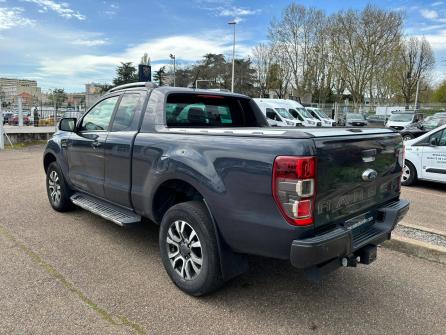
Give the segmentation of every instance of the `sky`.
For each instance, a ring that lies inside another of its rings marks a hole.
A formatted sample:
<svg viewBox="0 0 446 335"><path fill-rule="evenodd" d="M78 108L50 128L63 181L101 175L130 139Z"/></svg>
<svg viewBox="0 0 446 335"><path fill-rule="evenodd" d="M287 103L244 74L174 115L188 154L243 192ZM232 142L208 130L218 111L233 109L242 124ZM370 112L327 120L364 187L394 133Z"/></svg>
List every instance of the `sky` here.
<svg viewBox="0 0 446 335"><path fill-rule="evenodd" d="M226 23L237 20L237 30L236 57L247 57L255 44L266 40L269 23L274 18L279 18L283 10L292 0L170 0L166 1L156 0L99 1L93 0L0 0L0 77L35 79L43 89L64 88L68 92L82 92L87 82L111 83L117 66L121 61L139 63L141 57L146 51L151 58L153 70L170 63L169 54L174 54L180 67L197 61L206 53L222 53L230 59L232 51L232 27ZM324 0L315 1L305 0L297 3L322 9L328 14L351 8L360 10L369 3L382 8L403 11L406 19L404 31L407 36L424 36L431 42L436 58L436 66L432 75L433 83L446 79L446 0L382 0L374 1L346 0L342 1Z"/></svg>

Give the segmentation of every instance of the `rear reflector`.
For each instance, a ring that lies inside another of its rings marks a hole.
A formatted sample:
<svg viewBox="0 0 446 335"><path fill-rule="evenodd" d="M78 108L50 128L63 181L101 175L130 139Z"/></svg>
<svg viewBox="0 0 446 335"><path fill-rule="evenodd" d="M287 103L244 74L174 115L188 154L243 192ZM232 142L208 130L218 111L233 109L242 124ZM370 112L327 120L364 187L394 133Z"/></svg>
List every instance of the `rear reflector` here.
<svg viewBox="0 0 446 335"><path fill-rule="evenodd" d="M302 157L298 156L277 156L274 162L273 171L273 185L272 183L273 196L282 214L289 224L302 226L308 225L313 223L313 215L315 191L316 167L316 161L315 157L309 156Z"/></svg>

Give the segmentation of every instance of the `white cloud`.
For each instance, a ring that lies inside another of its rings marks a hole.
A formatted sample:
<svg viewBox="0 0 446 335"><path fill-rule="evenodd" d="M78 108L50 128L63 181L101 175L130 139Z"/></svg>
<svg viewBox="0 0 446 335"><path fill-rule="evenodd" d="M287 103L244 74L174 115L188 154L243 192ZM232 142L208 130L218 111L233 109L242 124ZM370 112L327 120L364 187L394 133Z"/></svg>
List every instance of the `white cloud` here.
<svg viewBox="0 0 446 335"><path fill-rule="evenodd" d="M438 15L437 11L428 9L422 9L421 12L421 14L424 18L429 19L437 19L439 15Z"/></svg>
<svg viewBox="0 0 446 335"><path fill-rule="evenodd" d="M435 51L446 51L446 29L443 29L434 34L429 34L423 35L429 42L434 50Z"/></svg>
<svg viewBox="0 0 446 335"><path fill-rule="evenodd" d="M33 20L23 17L22 14L24 10L22 8L15 7L11 8L0 8L0 30L5 30L10 29L14 27L26 26L30 26L34 24Z"/></svg>
<svg viewBox="0 0 446 335"><path fill-rule="evenodd" d="M439 6L443 4L443 1L438 1L433 3L430 5L433 7Z"/></svg>
<svg viewBox="0 0 446 335"><path fill-rule="evenodd" d="M233 7L225 8L219 7L216 9L218 12L219 16L237 17L242 16L254 15L254 14L258 13L258 10L244 9L246 8L237 7Z"/></svg>
<svg viewBox="0 0 446 335"><path fill-rule="evenodd" d="M60 80L59 86L64 84L66 88L73 87L79 87L88 81L105 82L110 82L115 74L116 67L121 62L130 61L137 64L144 53L147 52L153 61L153 72L163 65L169 64L169 54L172 53L176 55L177 59L177 64L187 64L201 59L205 53L221 53L227 55L231 54L232 48L230 36L225 37L221 31L216 31L212 32L207 32L205 36L199 34L192 36L186 35L165 37L148 41L128 48L122 52L104 55L97 55L89 54L60 57L45 57L40 59L37 73L43 77L42 82ZM250 53L251 47L241 43L236 46L237 56L241 57L246 56Z"/></svg>
<svg viewBox="0 0 446 335"><path fill-rule="evenodd" d="M106 45L110 43L108 39L87 39L79 38L71 41L71 44L76 45L85 46L89 47Z"/></svg>
<svg viewBox="0 0 446 335"><path fill-rule="evenodd" d="M45 12L51 10L55 12L61 16L68 19L75 18L79 20L85 20L86 16L70 8L69 4L65 2L59 2L52 0L23 0L23 1L32 3L36 4L41 8L40 12Z"/></svg>
<svg viewBox="0 0 446 335"><path fill-rule="evenodd" d="M109 4L105 1L102 2L106 5L107 5L107 7L104 11L103 13L110 18L114 17L118 12L120 7L119 6L117 3L111 3Z"/></svg>

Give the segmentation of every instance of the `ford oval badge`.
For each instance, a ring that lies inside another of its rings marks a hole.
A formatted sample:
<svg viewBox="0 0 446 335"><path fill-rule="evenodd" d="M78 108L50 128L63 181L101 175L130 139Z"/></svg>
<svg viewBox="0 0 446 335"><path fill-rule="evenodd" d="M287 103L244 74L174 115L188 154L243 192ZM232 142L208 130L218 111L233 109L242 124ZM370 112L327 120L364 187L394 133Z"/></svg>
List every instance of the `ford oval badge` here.
<svg viewBox="0 0 446 335"><path fill-rule="evenodd" d="M362 179L369 182L373 181L377 178L378 174L375 170L371 169L366 169L362 174Z"/></svg>

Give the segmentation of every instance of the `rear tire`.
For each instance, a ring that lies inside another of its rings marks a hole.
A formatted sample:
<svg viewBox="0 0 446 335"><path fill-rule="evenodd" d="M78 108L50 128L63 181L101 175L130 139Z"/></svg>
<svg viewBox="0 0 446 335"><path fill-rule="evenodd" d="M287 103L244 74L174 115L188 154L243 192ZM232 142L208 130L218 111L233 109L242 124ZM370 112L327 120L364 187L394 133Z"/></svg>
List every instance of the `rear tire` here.
<svg viewBox="0 0 446 335"><path fill-rule="evenodd" d="M159 242L161 258L164 266L169 276L176 286L186 293L195 296L200 296L211 292L217 289L223 284L217 240L217 235L207 209L205 205L199 201L189 201L172 206L165 214L162 220L159 235Z"/></svg>
<svg viewBox="0 0 446 335"><path fill-rule="evenodd" d="M72 192L66 183L63 175L59 166L56 162L52 162L48 167L47 171L46 180L46 185L48 198L51 205L54 210L61 212L65 212L71 210L75 207L70 198Z"/></svg>
<svg viewBox="0 0 446 335"><path fill-rule="evenodd" d="M409 186L416 182L417 178L417 172L413 164L410 162L406 160L404 165L403 168L403 172L401 178L401 184L404 186Z"/></svg>

